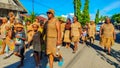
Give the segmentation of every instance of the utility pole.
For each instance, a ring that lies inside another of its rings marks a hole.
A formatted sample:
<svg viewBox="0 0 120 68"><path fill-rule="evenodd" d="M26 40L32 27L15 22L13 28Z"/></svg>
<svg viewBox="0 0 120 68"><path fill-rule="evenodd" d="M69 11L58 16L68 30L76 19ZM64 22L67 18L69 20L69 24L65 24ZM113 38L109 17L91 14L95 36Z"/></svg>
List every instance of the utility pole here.
<svg viewBox="0 0 120 68"><path fill-rule="evenodd" d="M34 0L32 0L32 10L34 13Z"/></svg>

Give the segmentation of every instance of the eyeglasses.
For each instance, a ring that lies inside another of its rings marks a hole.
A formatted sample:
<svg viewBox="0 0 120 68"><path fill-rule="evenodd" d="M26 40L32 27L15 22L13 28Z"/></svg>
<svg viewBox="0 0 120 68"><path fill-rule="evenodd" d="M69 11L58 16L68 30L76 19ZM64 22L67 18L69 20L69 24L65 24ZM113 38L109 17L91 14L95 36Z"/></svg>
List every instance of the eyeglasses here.
<svg viewBox="0 0 120 68"><path fill-rule="evenodd" d="M53 14L51 12L47 12L47 14Z"/></svg>

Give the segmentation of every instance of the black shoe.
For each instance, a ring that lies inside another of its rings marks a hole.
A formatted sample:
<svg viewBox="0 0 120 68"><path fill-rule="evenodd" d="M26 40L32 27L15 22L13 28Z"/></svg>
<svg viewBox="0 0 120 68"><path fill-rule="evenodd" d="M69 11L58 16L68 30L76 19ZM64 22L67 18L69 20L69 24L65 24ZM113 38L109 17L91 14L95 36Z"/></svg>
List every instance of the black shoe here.
<svg viewBox="0 0 120 68"><path fill-rule="evenodd" d="M75 51L71 52L74 54L77 52Z"/></svg>
<svg viewBox="0 0 120 68"><path fill-rule="evenodd" d="M9 56L6 56L2 59L6 59L10 57Z"/></svg>
<svg viewBox="0 0 120 68"><path fill-rule="evenodd" d="M20 68L24 66L24 64L22 63L20 64L19 64L17 68Z"/></svg>
<svg viewBox="0 0 120 68"><path fill-rule="evenodd" d="M106 53L110 56L111 56L111 53Z"/></svg>
<svg viewBox="0 0 120 68"><path fill-rule="evenodd" d="M104 50L105 54L107 51L105 48Z"/></svg>

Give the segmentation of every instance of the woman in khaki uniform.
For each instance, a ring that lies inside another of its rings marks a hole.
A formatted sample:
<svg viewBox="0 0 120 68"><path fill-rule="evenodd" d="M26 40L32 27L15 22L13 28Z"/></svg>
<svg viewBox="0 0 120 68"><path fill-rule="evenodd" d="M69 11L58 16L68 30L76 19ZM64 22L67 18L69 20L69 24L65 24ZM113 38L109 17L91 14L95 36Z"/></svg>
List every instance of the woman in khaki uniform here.
<svg viewBox="0 0 120 68"><path fill-rule="evenodd" d="M59 21L54 17L54 10L50 10L47 12L48 20L45 24L46 24L44 27L44 32L42 33L46 32L46 50L47 54L49 57L49 62L50 68L53 68L53 62L54 58L56 55L56 44L58 47L61 43L61 30ZM44 34L43 33L43 35L44 35Z"/></svg>
<svg viewBox="0 0 120 68"><path fill-rule="evenodd" d="M13 53L15 46L15 44L13 40L12 39L12 33L11 29L9 25L8 25L4 28L6 28L6 32L5 45L5 54L6 52L4 59L6 59ZM9 52L10 51L12 52Z"/></svg>
<svg viewBox="0 0 120 68"><path fill-rule="evenodd" d="M32 38L32 34L33 30L32 25L30 21L27 21L27 40L29 43Z"/></svg>
<svg viewBox="0 0 120 68"><path fill-rule="evenodd" d="M40 29L40 23L38 17L37 19L36 17L35 22L33 22L33 24L37 24L39 27Z"/></svg>
<svg viewBox="0 0 120 68"><path fill-rule="evenodd" d="M43 28L41 24L40 23L39 18L36 18L34 23L32 24L37 24L39 26L38 31L40 31L42 33L43 32Z"/></svg>
<svg viewBox="0 0 120 68"><path fill-rule="evenodd" d="M89 26L88 27L88 36L91 44L94 43L95 38L96 28L94 21L91 21Z"/></svg>
<svg viewBox="0 0 120 68"><path fill-rule="evenodd" d="M2 42L2 52L1 50L0 55L3 54L4 54L4 52L6 45L5 41L6 35L6 29L4 28L8 25L7 21L8 22L7 18L5 17L3 18L2 19L2 24L0 28L1 28L1 32Z"/></svg>
<svg viewBox="0 0 120 68"><path fill-rule="evenodd" d="M61 24L61 38L63 43L63 39L64 35L63 37L65 28L65 23L62 17L59 21Z"/></svg>
<svg viewBox="0 0 120 68"><path fill-rule="evenodd" d="M10 26L11 28L14 27L15 20L15 16L13 12L9 12L9 14L8 14L10 18L9 17L10 22Z"/></svg>
<svg viewBox="0 0 120 68"><path fill-rule="evenodd" d="M100 31L100 39L101 37L100 43L103 47L104 46L105 53L107 49L108 51L109 56L111 51L111 47L114 43L115 38L116 40L116 36L114 27L110 21L110 18L106 18L105 23L101 26Z"/></svg>
<svg viewBox="0 0 120 68"><path fill-rule="evenodd" d="M71 39L71 21L68 17L67 22L65 25L64 37L64 41L66 44L66 48L69 48L70 47Z"/></svg>
<svg viewBox="0 0 120 68"><path fill-rule="evenodd" d="M74 43L74 49L73 53L75 53L78 47L78 43L81 35L81 25L78 21L78 19L75 15L73 19L73 24L71 26L71 30L72 40Z"/></svg>

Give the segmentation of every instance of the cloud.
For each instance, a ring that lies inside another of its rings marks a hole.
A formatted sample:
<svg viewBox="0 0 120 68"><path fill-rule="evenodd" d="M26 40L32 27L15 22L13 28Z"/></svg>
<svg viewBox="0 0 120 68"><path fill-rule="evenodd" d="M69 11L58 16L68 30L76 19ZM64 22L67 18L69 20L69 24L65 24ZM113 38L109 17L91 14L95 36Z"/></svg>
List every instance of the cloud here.
<svg viewBox="0 0 120 68"><path fill-rule="evenodd" d="M69 13L65 15L60 15L63 17L68 18L72 18L74 15L74 13ZM95 18L95 14L90 14L91 21L92 20L96 19Z"/></svg>
<svg viewBox="0 0 120 68"><path fill-rule="evenodd" d="M46 18L48 17L44 14L42 14L38 16L40 16Z"/></svg>
<svg viewBox="0 0 120 68"><path fill-rule="evenodd" d="M95 20L95 14L90 14L90 20Z"/></svg>
<svg viewBox="0 0 120 68"><path fill-rule="evenodd" d="M69 15L74 16L74 13L69 13Z"/></svg>
<svg viewBox="0 0 120 68"><path fill-rule="evenodd" d="M114 2L109 5L108 5L102 9L100 11L100 15L109 16L110 16L112 15L107 13L110 12L110 11L115 9L119 7L120 7L120 1L115 1L117 2ZM94 13L90 14L90 16L91 20L95 20L95 14L97 13ZM95 9L95 11L96 11L96 10Z"/></svg>
<svg viewBox="0 0 120 68"><path fill-rule="evenodd" d="M101 14L105 14L110 11L119 7L120 7L120 1L115 1L117 2L114 2L111 4L107 6L100 11Z"/></svg>
<svg viewBox="0 0 120 68"><path fill-rule="evenodd" d="M61 16L66 18L71 17L75 16L74 15L74 13L67 13L69 14L61 15Z"/></svg>
<svg viewBox="0 0 120 68"><path fill-rule="evenodd" d="M60 15L63 17L67 18L68 15Z"/></svg>

